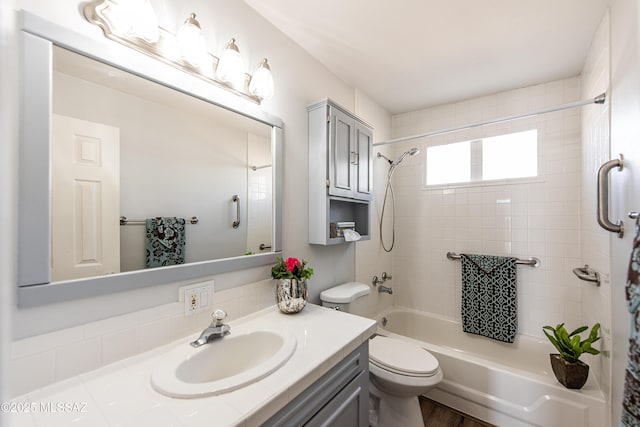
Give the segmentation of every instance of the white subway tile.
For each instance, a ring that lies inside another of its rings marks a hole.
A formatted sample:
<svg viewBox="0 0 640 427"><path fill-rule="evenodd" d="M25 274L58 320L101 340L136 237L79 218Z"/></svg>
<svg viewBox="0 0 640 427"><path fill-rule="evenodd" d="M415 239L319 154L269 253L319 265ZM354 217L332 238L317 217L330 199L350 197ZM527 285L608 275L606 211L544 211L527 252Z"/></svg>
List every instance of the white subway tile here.
<svg viewBox="0 0 640 427"><path fill-rule="evenodd" d="M141 351L140 340L140 333L138 327L107 334L101 337L102 341L102 364L108 364L137 354Z"/></svg>
<svg viewBox="0 0 640 427"><path fill-rule="evenodd" d="M55 355L54 351L46 351L38 354L26 356L20 358L12 359L8 361L9 388L14 396L22 395L54 382L55 380Z"/></svg>
<svg viewBox="0 0 640 427"><path fill-rule="evenodd" d="M89 323L84 326L84 333L86 338L101 337L99 336L114 332L137 328L139 321L139 313L131 313L94 322Z"/></svg>
<svg viewBox="0 0 640 427"><path fill-rule="evenodd" d="M26 356L44 352L44 351L54 349L59 346L79 341L84 338L84 327L78 326L23 339L11 343L11 358L20 358Z"/></svg>
<svg viewBox="0 0 640 427"><path fill-rule="evenodd" d="M184 314L184 303L178 302L170 303L147 309L137 312L139 324L143 324L155 321L162 319L172 318Z"/></svg>
<svg viewBox="0 0 640 427"><path fill-rule="evenodd" d="M102 348L100 338L93 338L59 347L55 351L55 356L56 360L55 367L55 374L56 380L66 379L97 368L101 366Z"/></svg>

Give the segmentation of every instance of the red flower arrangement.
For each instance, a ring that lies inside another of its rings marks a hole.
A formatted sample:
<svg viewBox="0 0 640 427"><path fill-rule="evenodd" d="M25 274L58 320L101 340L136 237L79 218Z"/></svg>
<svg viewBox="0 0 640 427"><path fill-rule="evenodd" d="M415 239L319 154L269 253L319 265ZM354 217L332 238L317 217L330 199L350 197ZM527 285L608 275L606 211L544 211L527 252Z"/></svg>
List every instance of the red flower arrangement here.
<svg viewBox="0 0 640 427"><path fill-rule="evenodd" d="M296 280L309 279L313 274L313 270L311 267L307 267L307 261L303 259L299 259L292 257L287 258L286 261L279 257L278 256L276 265L272 267L271 272L272 279L298 279Z"/></svg>

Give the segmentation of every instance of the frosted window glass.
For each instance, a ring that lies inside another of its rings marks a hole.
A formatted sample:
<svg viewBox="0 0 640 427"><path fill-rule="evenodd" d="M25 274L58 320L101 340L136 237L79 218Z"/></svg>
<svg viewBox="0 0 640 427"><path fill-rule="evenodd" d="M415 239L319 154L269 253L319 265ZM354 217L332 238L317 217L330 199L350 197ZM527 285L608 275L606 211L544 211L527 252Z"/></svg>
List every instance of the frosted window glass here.
<svg viewBox="0 0 640 427"><path fill-rule="evenodd" d="M528 177L537 176L537 130L532 130L483 139L482 144L482 180L491 180Z"/></svg>
<svg viewBox="0 0 640 427"><path fill-rule="evenodd" d="M426 152L427 168L427 185L433 185L449 183L469 182L471 178L471 164L470 141L456 143L445 145L428 147Z"/></svg>
<svg viewBox="0 0 640 427"><path fill-rule="evenodd" d="M428 147L426 154L426 186L436 185L475 182L533 177L538 176L537 130L530 130L476 140Z"/></svg>

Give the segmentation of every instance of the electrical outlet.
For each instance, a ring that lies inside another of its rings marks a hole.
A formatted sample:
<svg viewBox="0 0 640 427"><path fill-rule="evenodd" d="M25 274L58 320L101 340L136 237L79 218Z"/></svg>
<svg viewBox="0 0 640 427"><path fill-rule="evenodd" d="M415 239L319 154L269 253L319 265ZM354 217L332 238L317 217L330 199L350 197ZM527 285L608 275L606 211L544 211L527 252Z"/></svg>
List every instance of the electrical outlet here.
<svg viewBox="0 0 640 427"><path fill-rule="evenodd" d="M188 316L210 309L210 302L211 296L214 292L214 286L212 281L208 282L203 282L186 286L179 288L179 301L184 301L184 310L185 316Z"/></svg>

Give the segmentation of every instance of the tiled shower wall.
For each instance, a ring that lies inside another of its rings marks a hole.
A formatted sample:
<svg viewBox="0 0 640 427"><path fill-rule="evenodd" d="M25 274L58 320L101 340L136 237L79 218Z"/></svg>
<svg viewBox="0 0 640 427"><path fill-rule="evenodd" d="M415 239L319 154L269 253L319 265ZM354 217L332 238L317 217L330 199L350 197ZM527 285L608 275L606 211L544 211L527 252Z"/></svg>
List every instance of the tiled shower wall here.
<svg viewBox="0 0 640 427"><path fill-rule="evenodd" d="M592 370L598 379L605 395L609 397L611 386L611 356L609 352L611 348L611 315L610 250L609 240L613 235L601 228L596 222L596 178L599 167L611 158L609 140L610 118L609 104L582 107L582 176L581 233L581 265L587 264L600 273L602 280L601 287L584 284L582 310L584 324L592 325L597 322L601 323L603 339L598 346L603 351L600 357L590 363ZM609 29L609 14L605 14L593 41L582 72L582 98L587 99L609 90L610 74Z"/></svg>
<svg viewBox="0 0 640 427"><path fill-rule="evenodd" d="M572 273L572 269L580 265L581 126L579 108L493 125L395 144L395 156L414 146L421 149L420 154L406 159L393 177L396 197L396 246L393 257L395 304L421 310L460 322L461 278L459 261L450 261L445 257L448 251L540 258L540 268L518 266L518 333L542 336L542 325L566 322L570 327L582 323L583 284ZM529 129L538 129L538 178L510 183L424 188L426 146L494 136ZM575 77L394 116L391 126L394 138L529 112L578 100L581 95L581 77Z"/></svg>

